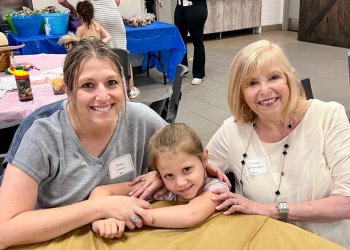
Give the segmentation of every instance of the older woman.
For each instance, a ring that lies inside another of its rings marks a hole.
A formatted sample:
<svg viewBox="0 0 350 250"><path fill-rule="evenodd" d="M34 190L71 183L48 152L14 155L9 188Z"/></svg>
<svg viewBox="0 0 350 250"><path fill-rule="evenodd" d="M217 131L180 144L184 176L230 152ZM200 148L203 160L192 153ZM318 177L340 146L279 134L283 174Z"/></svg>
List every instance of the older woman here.
<svg viewBox="0 0 350 250"><path fill-rule="evenodd" d="M15 245L45 241L57 237L100 218L116 218L124 222L129 229L143 226L143 220L136 220L136 214L143 215L150 204L146 201L132 197L122 196L106 197L101 199L87 200L92 189L99 185L130 181L143 174L144 182L150 189L155 190L162 185L154 172L147 173L148 169L146 147L149 139L155 132L166 124L155 112L143 104L126 102L123 72L117 56L99 38L87 37L73 43L67 55L63 66L65 89L69 99L63 103L63 107L48 117L36 120L24 135L17 151L9 159L0 191L0 249ZM126 185L127 189L133 190L134 186Z"/></svg>
<svg viewBox="0 0 350 250"><path fill-rule="evenodd" d="M229 106L233 117L226 120L210 141L208 146L210 162L219 167L225 172L234 172L236 193L219 190L213 200L222 202L216 209L229 208L223 213L227 215L237 212L263 215L289 222L336 242L350 249L350 240L346 235L350 230L350 128L343 105L333 102L323 102L319 100L306 100L300 97L297 77L286 56L280 47L270 41L262 40L251 44L241 50L233 60L230 70L228 97Z"/></svg>

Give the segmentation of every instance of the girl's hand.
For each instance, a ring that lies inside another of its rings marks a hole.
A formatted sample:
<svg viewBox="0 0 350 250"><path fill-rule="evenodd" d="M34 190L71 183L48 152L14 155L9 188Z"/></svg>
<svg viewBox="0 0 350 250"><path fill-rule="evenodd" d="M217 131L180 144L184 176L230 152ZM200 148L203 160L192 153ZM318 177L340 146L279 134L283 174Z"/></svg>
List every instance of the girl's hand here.
<svg viewBox="0 0 350 250"><path fill-rule="evenodd" d="M270 206L258 203L248 199L241 195L222 189L212 191L215 195L212 199L213 201L218 202L223 202L216 207L217 210L221 210L228 209L222 213L225 215L229 215L238 212L246 214L270 216L270 214L273 212L268 210Z"/></svg>
<svg viewBox="0 0 350 250"><path fill-rule="evenodd" d="M140 176L139 176L129 184L132 186L134 186L133 190L129 193L130 196L139 197L137 198L144 199L155 199L152 197L156 196L154 197L160 196L166 192L163 181L161 179L157 171L152 171L148 173Z"/></svg>
<svg viewBox="0 0 350 250"><path fill-rule="evenodd" d="M110 238L120 238L122 235L125 229L125 222L113 218L109 218L109 219L98 220L92 223L92 230L96 233L100 235L101 237Z"/></svg>
<svg viewBox="0 0 350 250"><path fill-rule="evenodd" d="M226 183L230 189L232 186L228 178L220 169L209 164L207 164L206 167L206 171L208 175L208 176L212 177L216 177L217 178L221 181Z"/></svg>
<svg viewBox="0 0 350 250"><path fill-rule="evenodd" d="M159 7L163 7L163 2L160 0L156 0L156 1L159 6Z"/></svg>

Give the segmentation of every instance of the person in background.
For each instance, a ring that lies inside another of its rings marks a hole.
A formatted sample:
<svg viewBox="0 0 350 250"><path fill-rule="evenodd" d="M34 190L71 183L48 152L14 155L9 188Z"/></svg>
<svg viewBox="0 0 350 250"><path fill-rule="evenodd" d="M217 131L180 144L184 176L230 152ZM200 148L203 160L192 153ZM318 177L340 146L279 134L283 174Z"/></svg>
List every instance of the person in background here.
<svg viewBox="0 0 350 250"><path fill-rule="evenodd" d="M174 21L186 46L188 39L187 34L189 33L191 37L194 46L193 63L192 69L193 79L191 83L194 85L200 84L203 80L205 76L205 47L203 41L204 26L207 18L208 13L206 0L177 0L177 5L175 9L174 17ZM182 60L182 64L188 67L188 63L187 52Z"/></svg>
<svg viewBox="0 0 350 250"><path fill-rule="evenodd" d="M93 21L94 11L93 5L88 1L79 1L76 8L79 17L82 21L83 22L81 26L77 28L76 35L79 38L87 36L94 36L100 38L104 43L108 43L111 39L111 35L96 21Z"/></svg>
<svg viewBox="0 0 350 250"><path fill-rule="evenodd" d="M140 103L128 102L126 100L122 69L118 58L106 44L96 37L86 37L71 44L71 48L68 52L63 66L65 89L68 99L63 103L63 107L46 118L36 120L25 133L17 151L9 157L0 192L0 249L16 245L46 241L54 238L99 219L112 217L124 222L130 230L142 226L144 222L131 220L136 214L144 216L145 220L153 220L143 212L150 207L150 203L134 197L120 196L110 196L93 200L87 200L91 192L96 186L114 183L131 181L141 175L145 180L142 184L152 193L163 185L155 171L148 172L147 144L150 137L167 123L161 117L148 107Z"/></svg>
<svg viewBox="0 0 350 250"><path fill-rule="evenodd" d="M219 204L210 199L215 195L211 192L216 189L220 189L229 190L228 185L215 178L207 177L206 168L208 156L206 151L204 151L202 143L200 139L194 130L185 124L181 123L175 123L167 125L151 137L148 147L149 163L152 169L158 172L169 192L156 199L159 200L180 201L186 203L184 204L159 208L147 209L143 215L138 215L133 218L136 221L143 219L145 225L164 228L187 228L199 224L215 212L215 207ZM124 231L126 225L123 221L113 218L102 219L92 223L92 229L97 233L103 237L109 238L120 237ZM112 195L127 195L130 191L130 186L127 182L96 187L90 195L90 199L94 199ZM152 221L147 219L147 216L153 217Z"/></svg>
<svg viewBox="0 0 350 250"><path fill-rule="evenodd" d="M74 17L78 17L78 14L76 10L73 5L72 5L66 0L58 0L58 3L64 7L70 10L70 12Z"/></svg>
<svg viewBox="0 0 350 250"><path fill-rule="evenodd" d="M127 50L127 45L126 32L122 16L119 10L120 0L90 0L94 8L94 19L106 29L111 36L112 39L108 43L111 48L119 48ZM131 71L131 77L129 80L129 91L130 89L129 96L131 98L136 98L140 94L140 90L134 86L134 80L132 71L132 67L130 67ZM67 5L69 1L58 0L61 5L65 4ZM70 4L71 8L75 8Z"/></svg>
<svg viewBox="0 0 350 250"><path fill-rule="evenodd" d="M147 13L151 13L155 15L158 20L156 8L156 4L157 4L161 7L163 7L163 2L160 0L145 0L145 7L147 11Z"/></svg>
<svg viewBox="0 0 350 250"><path fill-rule="evenodd" d="M207 147L210 163L226 172L234 172L236 193L232 193L226 190L218 190L212 201L222 202L216 209L221 210L228 208L223 214L241 213L262 215L292 223L350 249L350 238L345 236L350 229L350 125L343 106L335 102L324 102L316 99L307 100L300 95L300 85L295 72L282 49L276 44L266 40L261 40L246 46L234 57L229 73L228 103L233 117L227 119L211 139Z"/></svg>

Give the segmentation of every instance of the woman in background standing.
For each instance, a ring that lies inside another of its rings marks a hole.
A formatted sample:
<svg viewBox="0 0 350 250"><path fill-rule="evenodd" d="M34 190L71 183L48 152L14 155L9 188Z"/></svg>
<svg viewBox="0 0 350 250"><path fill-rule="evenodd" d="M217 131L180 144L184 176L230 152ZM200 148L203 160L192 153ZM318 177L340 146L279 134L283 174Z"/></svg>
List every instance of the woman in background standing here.
<svg viewBox="0 0 350 250"><path fill-rule="evenodd" d="M126 32L122 17L120 13L119 8L120 0L90 0L93 6L95 11L94 19L100 23L111 35L112 39L109 44L111 48L118 48L127 49L126 42Z"/></svg>
<svg viewBox="0 0 350 250"><path fill-rule="evenodd" d="M187 39L187 35L189 31L194 46L193 65L192 71L193 77L192 84L196 85L200 84L203 80L205 76L205 49L203 41L204 26L207 18L208 13L206 0L194 0L190 1L186 0L178 0L174 15L175 24L178 28L184 42L186 45ZM183 59L182 64L188 67L187 52Z"/></svg>
<svg viewBox="0 0 350 250"><path fill-rule="evenodd" d="M119 48L127 50L127 45L126 32L122 17L120 13L119 8L120 0L90 0L94 8L94 19L104 27L112 37L111 41L107 44L112 48ZM141 92L134 86L133 75L131 71L131 77L129 81L129 87L130 91L129 96L131 98L135 98ZM57 0L61 5L66 6L69 4L67 0ZM71 12L76 12L73 6L74 11L70 8Z"/></svg>

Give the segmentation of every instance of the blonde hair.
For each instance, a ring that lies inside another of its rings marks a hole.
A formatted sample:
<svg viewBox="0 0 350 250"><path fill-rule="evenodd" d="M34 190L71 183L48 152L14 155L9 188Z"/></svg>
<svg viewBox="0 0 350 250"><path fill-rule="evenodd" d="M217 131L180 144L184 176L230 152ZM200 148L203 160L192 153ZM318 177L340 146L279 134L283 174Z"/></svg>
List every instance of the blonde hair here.
<svg viewBox="0 0 350 250"><path fill-rule="evenodd" d="M282 72L286 75L288 88L289 88L289 99L285 108L285 114L288 115L296 111L299 104L300 97L298 87L297 75L295 69L291 66L289 60L279 45L267 40L260 40L249 45L240 50L234 58L230 67L229 74L228 103L231 113L237 121L243 123L254 122L258 116L249 108L244 99L243 90L246 86L247 79L255 73L274 65L278 66Z"/></svg>
<svg viewBox="0 0 350 250"><path fill-rule="evenodd" d="M199 137L193 129L187 125L183 123L173 123L167 125L152 136L148 144L148 148L149 166L153 169L158 171L157 166L157 162L159 154L170 151L171 152L175 152L177 151L185 153L196 156L203 162L203 145Z"/></svg>

